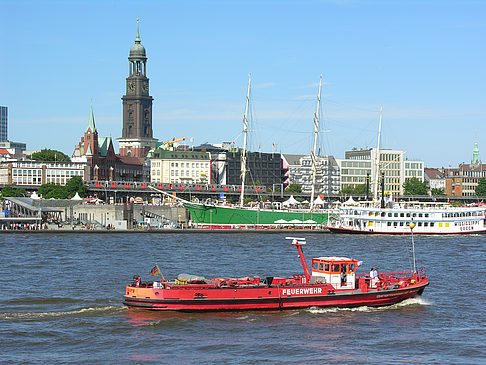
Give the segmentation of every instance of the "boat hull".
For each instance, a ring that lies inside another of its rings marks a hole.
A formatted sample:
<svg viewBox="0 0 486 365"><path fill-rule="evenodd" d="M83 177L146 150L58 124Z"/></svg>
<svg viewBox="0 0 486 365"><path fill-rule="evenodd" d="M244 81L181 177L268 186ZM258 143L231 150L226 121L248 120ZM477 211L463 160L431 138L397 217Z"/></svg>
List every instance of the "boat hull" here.
<svg viewBox="0 0 486 365"><path fill-rule="evenodd" d="M216 229L267 228L296 227L305 227L310 228L319 226L323 227L327 224L328 216L328 212L322 212L310 211L305 209L294 211L242 208L206 205L193 203L183 204L191 216L192 223L195 228L210 229ZM292 223L291 221L298 222L302 223Z"/></svg>
<svg viewBox="0 0 486 365"><path fill-rule="evenodd" d="M347 307L370 306L387 306L421 295L429 281L423 281L417 284L403 288L383 290L371 289L365 292L358 290L345 290L341 291L335 290L329 285L308 285L291 287L279 287L233 288L217 288L196 290L188 289L145 289L145 292L133 291L132 287L127 287L127 294L124 298L124 303L128 308L164 311L224 311L247 310L278 310L299 309L311 307Z"/></svg>

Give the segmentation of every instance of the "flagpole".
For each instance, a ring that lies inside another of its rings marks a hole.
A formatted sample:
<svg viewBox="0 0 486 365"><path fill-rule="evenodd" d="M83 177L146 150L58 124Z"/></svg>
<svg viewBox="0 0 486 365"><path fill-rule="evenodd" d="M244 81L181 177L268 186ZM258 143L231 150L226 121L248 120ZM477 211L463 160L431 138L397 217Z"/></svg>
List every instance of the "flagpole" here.
<svg viewBox="0 0 486 365"><path fill-rule="evenodd" d="M164 281L165 281L165 279L157 263L156 266L158 270Z"/></svg>

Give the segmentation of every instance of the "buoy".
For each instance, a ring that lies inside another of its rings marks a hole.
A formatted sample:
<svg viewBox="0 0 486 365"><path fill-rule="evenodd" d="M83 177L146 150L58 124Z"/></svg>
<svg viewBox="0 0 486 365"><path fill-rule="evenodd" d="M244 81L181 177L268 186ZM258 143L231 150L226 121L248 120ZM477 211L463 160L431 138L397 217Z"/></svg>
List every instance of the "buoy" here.
<svg viewBox="0 0 486 365"><path fill-rule="evenodd" d="M415 227L415 223L413 222L411 222L409 226L411 230L412 229Z"/></svg>

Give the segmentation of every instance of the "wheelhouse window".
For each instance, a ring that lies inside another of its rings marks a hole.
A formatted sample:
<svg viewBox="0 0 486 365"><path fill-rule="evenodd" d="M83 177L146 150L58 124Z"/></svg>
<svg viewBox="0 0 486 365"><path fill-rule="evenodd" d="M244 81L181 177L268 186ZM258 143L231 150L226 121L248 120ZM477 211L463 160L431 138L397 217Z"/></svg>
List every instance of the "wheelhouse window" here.
<svg viewBox="0 0 486 365"><path fill-rule="evenodd" d="M338 264L332 264L332 272L335 273L340 273L340 265Z"/></svg>

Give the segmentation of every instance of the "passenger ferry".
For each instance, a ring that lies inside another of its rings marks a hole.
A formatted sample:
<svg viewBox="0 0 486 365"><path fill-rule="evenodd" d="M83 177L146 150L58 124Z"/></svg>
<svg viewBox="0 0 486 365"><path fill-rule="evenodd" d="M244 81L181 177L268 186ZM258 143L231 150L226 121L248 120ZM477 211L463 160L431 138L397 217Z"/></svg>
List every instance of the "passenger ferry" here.
<svg viewBox="0 0 486 365"><path fill-rule="evenodd" d="M297 248L305 274L293 275L288 278L278 277L267 277L263 279L256 277L235 278L223 277L208 279L200 276L181 274L177 279L170 281L164 279L151 282L142 282L140 276L135 276L133 282L126 286L123 304L130 308L163 311L186 311L275 310L295 309L311 307L329 307L384 306L393 304L422 294L425 288L429 283L423 269L418 272L414 264L413 271L407 271L358 274L357 269L362 263L356 259L345 257L313 257L311 270L309 270L302 248L305 243L305 238L288 237ZM157 265L151 272L151 276L161 272Z"/></svg>
<svg viewBox="0 0 486 365"><path fill-rule="evenodd" d="M452 207L449 203L405 202L389 202L385 208L381 208L374 202L361 202L354 204L342 204L330 217L326 228L335 233L358 233L407 234L411 233L410 225L413 221L415 225L414 234L451 234L478 233L486 231L486 205L476 206Z"/></svg>

